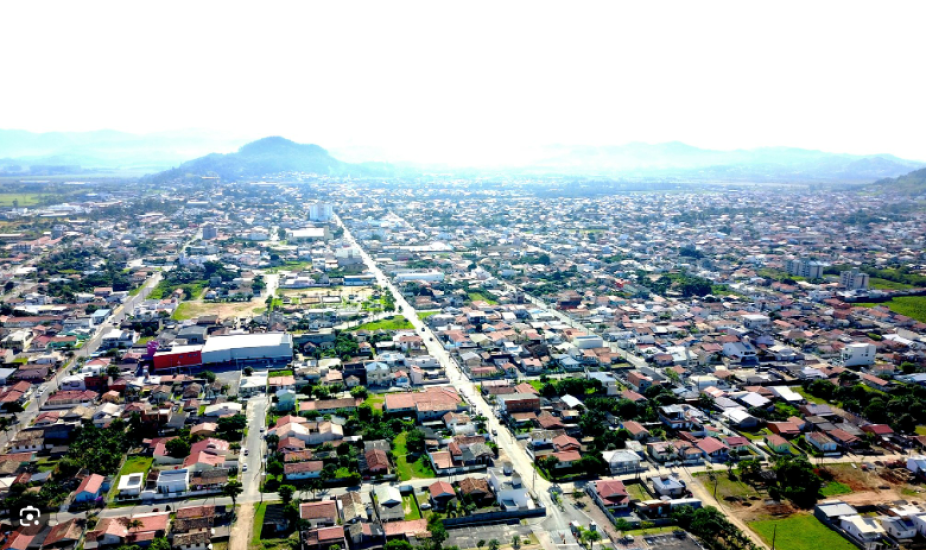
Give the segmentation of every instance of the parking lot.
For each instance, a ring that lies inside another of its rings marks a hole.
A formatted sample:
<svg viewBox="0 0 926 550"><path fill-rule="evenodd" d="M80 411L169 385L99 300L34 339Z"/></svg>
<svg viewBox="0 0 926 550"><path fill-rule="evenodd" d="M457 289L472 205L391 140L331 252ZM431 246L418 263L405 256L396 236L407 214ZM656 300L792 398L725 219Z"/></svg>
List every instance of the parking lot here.
<svg viewBox="0 0 926 550"><path fill-rule="evenodd" d="M465 527L448 529L448 540L444 546L457 546L462 549L468 549L477 548L478 541L484 541L484 546L493 539L497 540L501 545L510 545L514 536L519 535L522 539L522 545L527 546L524 540L532 537L532 529L530 525L510 524Z"/></svg>

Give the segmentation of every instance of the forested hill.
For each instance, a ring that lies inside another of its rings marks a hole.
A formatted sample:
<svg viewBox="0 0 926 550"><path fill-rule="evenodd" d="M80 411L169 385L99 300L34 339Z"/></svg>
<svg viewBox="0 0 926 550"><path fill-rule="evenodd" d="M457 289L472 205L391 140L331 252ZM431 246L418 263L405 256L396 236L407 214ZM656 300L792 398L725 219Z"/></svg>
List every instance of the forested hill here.
<svg viewBox="0 0 926 550"><path fill-rule="evenodd" d="M324 175L344 175L365 176L390 175L391 171L389 165L377 164L352 164L343 162L333 157L322 147L312 144L300 144L281 137L268 137L244 145L237 152L226 154L211 154L184 163L176 168L148 176L146 180L154 182L170 181L207 176L217 176L226 181L233 181L250 178L258 178L269 175L290 172L312 173Z"/></svg>

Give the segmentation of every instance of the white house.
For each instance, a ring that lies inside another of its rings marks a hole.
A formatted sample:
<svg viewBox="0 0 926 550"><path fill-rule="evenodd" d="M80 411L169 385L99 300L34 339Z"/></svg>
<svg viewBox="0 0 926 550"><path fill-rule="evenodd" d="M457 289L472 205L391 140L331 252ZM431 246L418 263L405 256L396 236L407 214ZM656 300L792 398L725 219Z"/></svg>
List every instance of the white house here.
<svg viewBox="0 0 926 550"><path fill-rule="evenodd" d="M127 497L138 496L143 488L144 476L142 473L134 473L121 476L118 486L118 493L120 496Z"/></svg>
<svg viewBox="0 0 926 550"><path fill-rule="evenodd" d="M609 466L612 475L617 475L629 473L633 473L639 470L642 460L638 454L629 450L618 450L606 451L602 453L602 457Z"/></svg>
<svg viewBox="0 0 926 550"><path fill-rule="evenodd" d="M723 349L724 356L736 361L744 362L755 361L757 357L755 348L748 342L729 342L724 344Z"/></svg>
<svg viewBox="0 0 926 550"><path fill-rule="evenodd" d="M876 349L873 344L869 344L857 342L848 344L842 349L840 358L843 365L848 367L855 366L870 366L874 364L875 359Z"/></svg>
<svg viewBox="0 0 926 550"><path fill-rule="evenodd" d="M840 517L840 526L850 535L865 544L875 543L881 540L886 532L876 518L857 515Z"/></svg>
<svg viewBox="0 0 926 550"><path fill-rule="evenodd" d="M167 470L162 470L159 474L156 482L157 492L164 494L174 494L187 492L189 490L190 470L185 469Z"/></svg>
<svg viewBox="0 0 926 550"><path fill-rule="evenodd" d="M502 468L493 467L488 469L489 477L489 482L496 496L499 506L506 511L510 511L521 510L535 507L534 503L527 489L523 484L520 476L516 473L510 476L506 475Z"/></svg>

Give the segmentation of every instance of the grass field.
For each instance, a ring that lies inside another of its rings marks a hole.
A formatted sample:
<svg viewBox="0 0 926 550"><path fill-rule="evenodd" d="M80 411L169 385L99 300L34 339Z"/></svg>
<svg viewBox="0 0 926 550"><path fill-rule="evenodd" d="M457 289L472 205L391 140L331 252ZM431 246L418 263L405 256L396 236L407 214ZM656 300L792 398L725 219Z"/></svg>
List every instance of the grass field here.
<svg viewBox="0 0 926 550"><path fill-rule="evenodd" d="M42 194L28 193L0 193L0 207L10 207L14 205L14 201L20 207L32 206L38 204L42 198Z"/></svg>
<svg viewBox="0 0 926 550"><path fill-rule="evenodd" d="M811 515L802 514L792 516L786 519L757 521L749 524L752 529L766 542L770 545L774 534L776 550L816 550L820 549L833 550L855 550L855 546L834 531L826 527Z"/></svg>
<svg viewBox="0 0 926 550"><path fill-rule="evenodd" d="M417 313L418 318L422 320L426 319L431 316L440 313L440 310L434 310L432 311L421 311Z"/></svg>
<svg viewBox="0 0 926 550"><path fill-rule="evenodd" d="M412 329L413 327L411 323L402 315L397 315L390 318L363 324L351 329L352 331L363 330L371 331L380 330L399 330Z"/></svg>
<svg viewBox="0 0 926 550"><path fill-rule="evenodd" d="M897 297L882 303L873 303L867 302L854 304L854 305L866 307L875 307L880 305L884 305L894 312L917 320L922 322L926 322L926 296L906 296L902 297Z"/></svg>
<svg viewBox="0 0 926 550"><path fill-rule="evenodd" d="M367 398L364 400L363 404L370 405L373 409L382 410L385 399L383 396L375 394L368 394Z"/></svg>
<svg viewBox="0 0 926 550"><path fill-rule="evenodd" d="M707 474L695 474L707 490L714 492L715 482L717 486L716 494L718 499L722 500L728 497L747 499L753 497L760 497L759 493L750 485L741 481L729 479L726 472L720 473L715 471L716 481L710 480Z"/></svg>
<svg viewBox="0 0 926 550"><path fill-rule="evenodd" d="M405 514L405 520L413 520L420 519L421 516L417 501L413 493L402 495L403 507Z"/></svg>
<svg viewBox="0 0 926 550"><path fill-rule="evenodd" d="M906 290L914 287L908 284L891 281L879 278L869 278L869 286L872 288L886 290Z"/></svg>
<svg viewBox="0 0 926 550"><path fill-rule="evenodd" d="M641 483L629 483L626 485L626 489L631 498L643 501L652 499L653 497L649 494Z"/></svg>
<svg viewBox="0 0 926 550"><path fill-rule="evenodd" d="M852 492L852 489L846 484L834 481L830 481L820 490L820 494L826 497L830 497L843 494L848 494Z"/></svg>
<svg viewBox="0 0 926 550"><path fill-rule="evenodd" d="M426 457L422 456L412 463L407 462L406 432L397 436L393 442L393 454L396 460L397 472L401 481L407 481L413 479L426 479L436 477Z"/></svg>
<svg viewBox="0 0 926 550"><path fill-rule="evenodd" d="M257 546L261 544L262 527L268 503L261 502L255 510L253 521L252 536L251 544Z"/></svg>
<svg viewBox="0 0 926 550"><path fill-rule="evenodd" d="M494 300L488 296L482 293L478 292L469 292L468 296L471 301L483 301L490 305L494 305L498 302Z"/></svg>

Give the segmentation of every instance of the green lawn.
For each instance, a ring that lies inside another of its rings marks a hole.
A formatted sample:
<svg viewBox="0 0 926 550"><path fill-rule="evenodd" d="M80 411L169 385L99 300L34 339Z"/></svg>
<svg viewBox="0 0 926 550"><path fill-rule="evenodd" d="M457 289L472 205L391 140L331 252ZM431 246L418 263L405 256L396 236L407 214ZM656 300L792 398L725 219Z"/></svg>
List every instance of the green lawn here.
<svg viewBox="0 0 926 550"><path fill-rule="evenodd" d="M154 336L143 336L145 337L140 337L138 341L136 343L139 345L144 345L155 338Z"/></svg>
<svg viewBox="0 0 926 550"><path fill-rule="evenodd" d="M848 485L834 481L830 481L820 490L820 494L826 497L830 497L844 494L848 494L852 492L852 490Z"/></svg>
<svg viewBox="0 0 926 550"><path fill-rule="evenodd" d="M723 473L715 471L716 480L711 480L706 472L696 474L697 477L708 491L714 492L715 484L717 485L716 493L718 499L722 500L728 497L732 497L746 499L753 497L761 497L755 488L748 484L738 480L730 480L726 472Z"/></svg>
<svg viewBox="0 0 926 550"><path fill-rule="evenodd" d="M364 330L370 331L381 330L404 330L413 328L412 324L402 315L397 315L390 318L362 324L354 328L350 329L351 331Z"/></svg>
<svg viewBox="0 0 926 550"><path fill-rule="evenodd" d="M421 518L419 507L414 494L410 493L402 496L403 506L405 513L405 520L415 520Z"/></svg>
<svg viewBox="0 0 926 550"><path fill-rule="evenodd" d="M913 285L891 281L879 278L869 278L869 284L871 288L886 290L905 290L913 288Z"/></svg>
<svg viewBox="0 0 926 550"><path fill-rule="evenodd" d="M625 486L627 491L631 498L643 501L650 500L654 498L649 494L645 488L642 483L629 483Z"/></svg>
<svg viewBox="0 0 926 550"><path fill-rule="evenodd" d="M197 316L193 312L193 305L188 302L181 302L177 308L171 316L172 319L179 321L188 320L193 318Z"/></svg>
<svg viewBox="0 0 926 550"><path fill-rule="evenodd" d="M427 319L429 317L437 314L440 313L440 310L434 310L430 311L419 311L417 314L418 318L421 320Z"/></svg>
<svg viewBox="0 0 926 550"><path fill-rule="evenodd" d="M527 382L535 389L539 392L543 390L542 389L544 385L544 383L538 380L531 380Z"/></svg>
<svg viewBox="0 0 926 550"><path fill-rule="evenodd" d="M0 193L0 207L10 207L14 205L14 200L17 207L23 207L32 206L39 203L42 197L42 194L32 193Z"/></svg>
<svg viewBox="0 0 926 550"><path fill-rule="evenodd" d="M498 303L487 295L479 292L468 292L468 298L472 301L483 301L490 305L494 305Z"/></svg>
<svg viewBox="0 0 926 550"><path fill-rule="evenodd" d="M266 508L269 503L265 502L262 502L258 504L254 515L252 531L252 537L251 544L257 546L261 545L261 540L262 528L266 512Z"/></svg>
<svg viewBox="0 0 926 550"><path fill-rule="evenodd" d="M810 514L802 514L792 516L786 519L757 521L749 524L752 529L766 542L770 545L774 534L776 550L816 550L820 549L833 550L855 550L855 546L836 532L826 527Z"/></svg>
<svg viewBox="0 0 926 550"><path fill-rule="evenodd" d="M829 404L826 400L822 398L814 396L806 391L800 386L795 386L791 388L797 393L806 399L808 402L816 404Z"/></svg>
<svg viewBox="0 0 926 550"><path fill-rule="evenodd" d="M370 393L364 401L363 404L371 406L373 409L377 409L382 410L385 399L382 395L374 394Z"/></svg>
<svg viewBox="0 0 926 550"><path fill-rule="evenodd" d="M419 457L414 463L408 463L406 440L406 433L404 432L397 436L393 442L393 453L396 462L397 472L401 481L407 481L413 479L426 479L436 477L426 456Z"/></svg>
<svg viewBox="0 0 926 550"><path fill-rule="evenodd" d="M926 296L906 296L904 297L897 297L885 302L881 304L861 303L855 305L862 305L866 307L874 307L878 305L885 305L892 311L901 315L907 316L922 322L926 322Z"/></svg>

